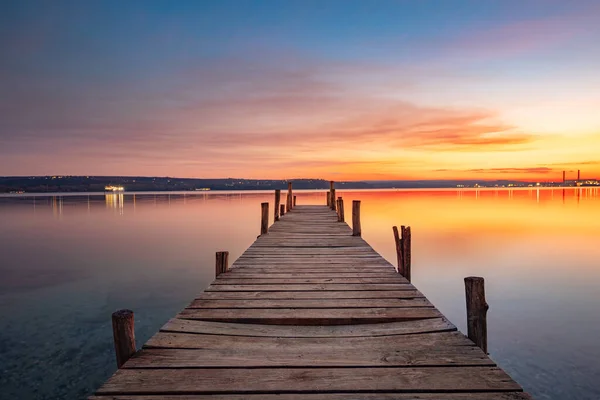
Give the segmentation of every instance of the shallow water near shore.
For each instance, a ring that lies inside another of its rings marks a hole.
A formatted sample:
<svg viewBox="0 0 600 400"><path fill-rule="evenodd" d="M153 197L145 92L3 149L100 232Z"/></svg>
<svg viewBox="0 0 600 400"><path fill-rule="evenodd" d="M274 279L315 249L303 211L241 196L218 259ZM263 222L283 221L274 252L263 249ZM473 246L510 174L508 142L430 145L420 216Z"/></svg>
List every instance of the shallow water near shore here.
<svg viewBox="0 0 600 400"><path fill-rule="evenodd" d="M138 347L206 287L214 277L214 252L227 249L233 261L255 240L260 228L260 202L274 200L271 192L204 192L200 193L110 194L0 197L0 387L1 399L78 399L90 394L116 370L110 316L118 308L134 309ZM463 277L475 274L486 278L490 356L537 399L600 399L600 358L598 309L600 305L600 194L598 188L535 189L337 191L346 201L361 200L363 237L382 255L395 265L392 225L411 225L413 240L413 283L464 333L466 329ZM325 192L298 191L298 204L325 204Z"/></svg>

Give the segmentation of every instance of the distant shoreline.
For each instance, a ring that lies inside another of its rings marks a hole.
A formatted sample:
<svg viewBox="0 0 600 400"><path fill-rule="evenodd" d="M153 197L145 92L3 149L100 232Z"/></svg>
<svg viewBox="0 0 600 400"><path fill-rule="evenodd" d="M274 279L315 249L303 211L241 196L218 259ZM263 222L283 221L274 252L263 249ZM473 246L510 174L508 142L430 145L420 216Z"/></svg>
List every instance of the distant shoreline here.
<svg viewBox="0 0 600 400"><path fill-rule="evenodd" d="M272 190L243 190L225 190L203 191L128 191L115 193L111 192L38 192L12 193L0 193L0 198L39 197L53 197L57 196L66 197L89 196L119 196L148 195L194 195L192 196L207 195L248 194L258 194L271 193ZM520 191L533 190L586 189L600 188L599 186L536 186L528 187L492 187L436 188L379 188L357 189L335 189L339 192L407 192L412 191L429 192L444 191L442 192L461 191L505 191L516 190ZM295 192L300 193L326 193L325 189L296 189Z"/></svg>
<svg viewBox="0 0 600 400"><path fill-rule="evenodd" d="M239 178L209 179L159 177L75 176L44 176L16 177L0 177L0 193L85 193L104 193L105 187L110 186L122 186L127 193L156 192L176 192L253 191L286 190L288 180L243 179ZM495 188L600 186L597 179L588 179L577 182L572 180L564 182L538 182L507 180L393 180L367 181L335 181L335 187L339 190L347 190L416 189ZM294 190L329 190L329 181L322 179L301 178L303 179L292 179Z"/></svg>

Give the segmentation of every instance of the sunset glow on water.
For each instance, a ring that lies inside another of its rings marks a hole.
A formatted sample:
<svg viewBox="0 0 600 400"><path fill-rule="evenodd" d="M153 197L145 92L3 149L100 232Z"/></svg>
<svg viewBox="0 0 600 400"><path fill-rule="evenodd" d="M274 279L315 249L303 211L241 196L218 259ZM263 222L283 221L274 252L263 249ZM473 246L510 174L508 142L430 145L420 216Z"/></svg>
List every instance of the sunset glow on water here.
<svg viewBox="0 0 600 400"><path fill-rule="evenodd" d="M109 314L122 307L135 310L137 343L143 343L211 282L214 275L214 252L227 249L233 261L255 240L260 228L260 202L273 202L273 193L207 193L196 194L107 194L74 196L0 197L0 252L3 256L0 293L1 339L4 354L0 368L10 373L1 375L4 394L25 393L32 398L78 398L90 393L115 370ZM471 275L485 276L489 310L488 316L490 356L538 399L595 399L600 393L596 360L600 355L596 340L600 333L600 322L594 318L599 300L600 261L600 196L597 188L570 188L566 189L365 191L338 192L346 201L361 200L363 237L390 262L396 264L392 225L411 225L413 238L413 282L461 331L466 332L463 277ZM325 192L297 192L298 204L325 204ZM19 304L21 312L14 314L14 304Z"/></svg>

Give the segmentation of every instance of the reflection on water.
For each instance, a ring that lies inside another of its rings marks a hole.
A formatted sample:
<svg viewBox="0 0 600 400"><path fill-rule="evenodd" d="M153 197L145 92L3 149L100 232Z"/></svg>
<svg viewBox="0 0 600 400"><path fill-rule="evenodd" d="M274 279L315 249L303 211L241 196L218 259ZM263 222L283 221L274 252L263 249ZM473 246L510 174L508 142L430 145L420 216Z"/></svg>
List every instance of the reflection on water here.
<svg viewBox="0 0 600 400"><path fill-rule="evenodd" d="M136 310L136 335L141 345L214 278L214 252L226 249L235 260L256 238L260 228L260 202L273 200L272 193L248 192L204 192L196 193L106 194L75 196L65 194L31 197L16 196L0 197L0 319L0 398L82 398L103 382L115 369L110 322L111 311L125 307ZM599 188L559 188L339 192L346 201L361 199L363 236L383 256L395 263L392 225L411 225L413 237L413 281L462 331L466 330L463 276L484 275L489 299L489 339L491 356L539 399L600 399L599 345L600 322L596 316L600 298L597 288L600 281L600 205ZM325 204L324 192L298 192L298 204Z"/></svg>

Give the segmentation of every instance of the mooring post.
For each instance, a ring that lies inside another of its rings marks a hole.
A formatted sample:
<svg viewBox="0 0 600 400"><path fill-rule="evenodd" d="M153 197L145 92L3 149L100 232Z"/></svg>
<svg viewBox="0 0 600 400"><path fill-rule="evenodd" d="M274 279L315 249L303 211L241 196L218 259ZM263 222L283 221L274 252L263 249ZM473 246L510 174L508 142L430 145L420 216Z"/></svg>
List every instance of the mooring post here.
<svg viewBox="0 0 600 400"><path fill-rule="evenodd" d="M296 205L296 195L294 195L293 198L293 207L297 206Z"/></svg>
<svg viewBox="0 0 600 400"><path fill-rule="evenodd" d="M134 315L133 311L126 309L115 311L112 315L113 337L116 356L117 366L120 369L125 362L136 352L135 336L134 331Z"/></svg>
<svg viewBox="0 0 600 400"><path fill-rule="evenodd" d="M360 200L353 200L352 207L352 220L353 236L361 236L361 232L360 211L360 204L361 204Z"/></svg>
<svg viewBox="0 0 600 400"><path fill-rule="evenodd" d="M278 221L279 219L280 204L281 196L281 190L276 188L275 193L274 212L274 221Z"/></svg>
<svg viewBox="0 0 600 400"><path fill-rule="evenodd" d="M286 215L285 214L285 206L286 205L282 204L280 206L280 216Z"/></svg>
<svg viewBox="0 0 600 400"><path fill-rule="evenodd" d="M470 339L487 354L488 353L487 338L487 312L489 308L485 298L484 278L480 277L464 277L466 299L468 338Z"/></svg>
<svg viewBox="0 0 600 400"><path fill-rule="evenodd" d="M261 229L260 234L263 235L268 233L268 215L269 203L267 202L263 202L265 203L261 203Z"/></svg>
<svg viewBox="0 0 600 400"><path fill-rule="evenodd" d="M286 209L288 213L293 207L293 203L292 205L293 199L292 182L288 182L288 191L286 205Z"/></svg>
<svg viewBox="0 0 600 400"><path fill-rule="evenodd" d="M404 266L402 253L403 253L402 243L402 239L400 236L397 226L393 226L393 231L395 243L397 258L397 272L401 274L402 274L403 270L403 264Z"/></svg>
<svg viewBox="0 0 600 400"><path fill-rule="evenodd" d="M337 206L338 222L345 222L344 208L343 199L342 197L338 197L337 202Z"/></svg>
<svg viewBox="0 0 600 400"><path fill-rule="evenodd" d="M330 207L331 207L331 202L330 191L328 191L326 192L327 206Z"/></svg>
<svg viewBox="0 0 600 400"><path fill-rule="evenodd" d="M216 252L216 260L215 273L215 277L218 277L221 273L225 273L228 269L228 251L219 251L221 252Z"/></svg>
<svg viewBox="0 0 600 400"><path fill-rule="evenodd" d="M335 190L334 186L335 182L334 181L330 181L330 192L329 194L330 198L329 205L332 210L335 210L336 208L336 203Z"/></svg>
<svg viewBox="0 0 600 400"><path fill-rule="evenodd" d="M410 282L411 280L411 231L410 227L401 226L400 233L395 225L393 226L393 230L396 248L398 272Z"/></svg>
<svg viewBox="0 0 600 400"><path fill-rule="evenodd" d="M402 241L403 251L403 276L411 283L411 258L412 260L411 251L411 230L410 226L401 226Z"/></svg>

